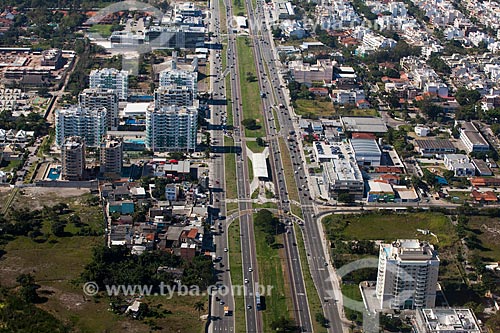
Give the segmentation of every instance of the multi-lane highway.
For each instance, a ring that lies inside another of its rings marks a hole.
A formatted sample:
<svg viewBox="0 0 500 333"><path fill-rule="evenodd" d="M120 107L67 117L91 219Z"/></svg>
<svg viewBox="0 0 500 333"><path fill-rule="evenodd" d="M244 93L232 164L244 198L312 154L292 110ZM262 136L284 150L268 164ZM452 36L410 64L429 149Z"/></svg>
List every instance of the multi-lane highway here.
<svg viewBox="0 0 500 333"><path fill-rule="evenodd" d="M243 115L240 86L240 75L238 65L238 56L236 50L236 45L235 36L231 25L233 15L231 1L225 1L227 21L227 60L226 64L229 71L230 78L233 119L234 128L233 132L234 146L234 151L236 151L236 167L238 208L240 212L240 234L242 258L242 267L244 280L239 282L245 285L245 294L244 298L245 304L246 332L262 332L262 321L260 313L257 309L256 305L255 294L259 282L258 277L258 272L252 216L249 212L252 208L250 197L250 190L249 177L244 130L240 124L243 119Z"/></svg>
<svg viewBox="0 0 500 333"><path fill-rule="evenodd" d="M214 239L216 246L216 253L217 259L215 265L220 285L229 290L232 288L228 254L225 250L228 246L226 219L219 219L219 216L226 216L225 193L224 189L225 185L224 154L220 153L216 151L212 157L212 166L210 174L210 182L212 190L211 197L213 209L211 220L215 228ZM227 306L230 310L234 310L234 298L232 293L222 289L221 292L216 291L211 299L212 302L211 307L212 320L210 326L210 332L234 332L234 316L225 316L223 307ZM223 144L225 127L224 125L226 118L226 106L222 103L213 103L210 109L210 120L209 122L212 144ZM214 94L217 93L217 100L226 100L224 83L226 81L221 77L222 69L221 53L220 50L214 50L210 55L210 86ZM210 5L212 9L208 24L210 30L214 36L211 41L216 46L221 44L219 1L214 1Z"/></svg>
<svg viewBox="0 0 500 333"><path fill-rule="evenodd" d="M331 298L333 294L338 295L338 286L335 282L336 278L332 277L328 268L329 262L328 255L323 240L323 236L317 221L314 202L308 189L308 178L301 140L296 140L287 144L295 171L295 180L298 188L303 190L299 191L300 202L304 219L303 234L308 256L309 268L319 295L323 303L324 316L330 321L329 331L337 333L344 332L336 301ZM262 12L265 18L263 21L267 28L263 29L262 40L258 39L264 46L260 48L262 59L261 61L267 64L269 71L269 76L264 79L271 85L278 105L284 105L277 114L281 128L281 134L284 138L290 131L298 132L289 104L289 99L285 96L286 92L283 81L279 74L280 66L271 33L267 21L266 13ZM280 197L286 197L286 190L280 187ZM275 156L276 163L280 160L282 156ZM256 24L248 23L253 26L259 26Z"/></svg>
<svg viewBox="0 0 500 333"><path fill-rule="evenodd" d="M267 60L263 57L262 50L268 47L261 34L266 35L268 30L264 22L264 13L261 11L265 2L258 0L254 11L251 1L246 2L250 32L253 44L254 56L259 84L265 97L262 100L264 120L269 146L270 155L269 159L276 192L279 200L278 205L281 219L287 226L287 230L284 236L284 243L287 262L287 272L290 283L290 289L294 307L294 319L301 328L302 332L312 332L312 325L307 296L303 278L300 257L298 249L296 245L296 236L293 228L291 224L289 199L282 161L280 153L279 141L278 140L279 136L275 124L273 110L278 104L274 91L276 86L272 79L269 81L265 64Z"/></svg>
<svg viewBox="0 0 500 333"><path fill-rule="evenodd" d="M262 99L266 131L269 144L272 173L280 203L279 208L283 214L285 223L289 222L290 202L288 196L281 157L278 136L286 138L289 133L296 130L291 111L288 107L288 100L282 79L279 75L279 65L270 30L266 23L265 14L262 10L263 3L258 1L255 13L248 1L247 8L259 84L268 97ZM255 306L255 294L254 289L258 282L258 276L252 220L252 216L248 213L251 209L248 176L248 169L244 131L241 125L242 116L242 106L235 36L231 27L232 9L230 1L226 1L226 14L228 18L227 53L227 66L231 78L232 106L234 121L234 140L237 153L236 159L237 191L239 202L242 254L244 282L247 287L247 293L245 297L246 319L247 332L263 332L261 317ZM322 301L331 299L332 291L337 288L332 281L329 270L325 265L329 262L322 240L322 235L316 220L316 214L313 201L308 190L308 184L301 144L299 140L289 143L288 147L294 168L296 185L301 189L299 193L304 217L303 236L305 241L310 269L318 292ZM295 239L301 235L296 236L292 228L288 228L285 238L285 250L287 255L289 276L295 311L295 320L302 330L308 332L312 331L311 317L300 264L300 259ZM341 333L343 329L336 303L332 300L323 304L325 317L330 321L330 331ZM214 325L214 331L229 331L235 328L230 320L225 319ZM213 86L213 90L223 94L224 89L220 88L225 80L219 75L218 80ZM218 3L212 3L212 14L217 26L220 22L218 18ZM278 122L281 127L279 134L275 126L273 108L277 111ZM220 75L223 71L219 61L219 67L213 70ZM216 38L220 41L220 32L218 26L215 31ZM231 304L231 309L235 308L229 299L222 299L227 304ZM223 158L221 164L216 168L223 171ZM223 194L219 194L219 202L224 200ZM216 180L224 180L220 173ZM214 131L214 138L221 134ZM228 244L221 240L219 244ZM222 305L217 309L221 313Z"/></svg>

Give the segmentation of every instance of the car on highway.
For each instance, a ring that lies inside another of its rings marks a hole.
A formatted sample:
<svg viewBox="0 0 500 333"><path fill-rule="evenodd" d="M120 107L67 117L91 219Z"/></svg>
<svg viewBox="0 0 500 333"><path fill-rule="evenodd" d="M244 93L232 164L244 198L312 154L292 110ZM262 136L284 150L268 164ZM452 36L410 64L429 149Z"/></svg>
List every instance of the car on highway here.
<svg viewBox="0 0 500 333"><path fill-rule="evenodd" d="M251 268L250 266L248 269L249 272L252 272L253 270L252 266Z"/></svg>
<svg viewBox="0 0 500 333"><path fill-rule="evenodd" d="M226 248L228 247L224 248L224 252L228 252L228 248Z"/></svg>

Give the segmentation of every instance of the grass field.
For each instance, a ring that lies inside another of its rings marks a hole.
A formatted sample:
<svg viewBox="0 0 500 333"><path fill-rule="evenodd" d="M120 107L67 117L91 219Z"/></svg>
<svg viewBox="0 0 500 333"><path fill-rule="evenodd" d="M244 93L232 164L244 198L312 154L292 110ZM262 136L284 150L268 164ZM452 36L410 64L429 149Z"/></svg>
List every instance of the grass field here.
<svg viewBox="0 0 500 333"><path fill-rule="evenodd" d="M360 302L362 302L362 298L361 293L357 284L342 284L341 287L342 294L344 299L344 304L346 303L345 300L347 298ZM362 315L351 309L345 306L344 305L344 310L347 318L350 318L351 314L351 313L355 313L359 319Z"/></svg>
<svg viewBox="0 0 500 333"><path fill-rule="evenodd" d="M484 216L475 216L471 218L468 224L468 228L477 236L481 243L481 248L472 250L486 260L491 261L500 261L500 224L498 218L492 218Z"/></svg>
<svg viewBox="0 0 500 333"><path fill-rule="evenodd" d="M240 285L243 283L242 260L240 236L240 231L239 218L233 221L228 230L228 244L230 251L229 259L231 274L232 285ZM243 295L238 296L234 294L235 304L235 308L233 313L235 322L235 332L246 332L245 310L244 299Z"/></svg>
<svg viewBox="0 0 500 333"><path fill-rule="evenodd" d="M323 333L327 332L327 329L321 326L314 318L316 313L323 313L321 302L312 278L310 272L303 238L302 233L299 227L295 223L294 226L301 263L303 277L307 294L310 311L312 318L312 322L315 332L319 333Z"/></svg>
<svg viewBox="0 0 500 333"><path fill-rule="evenodd" d="M228 213L232 211L236 211L238 208L238 204L234 202L231 202L226 204L226 209Z"/></svg>
<svg viewBox="0 0 500 333"><path fill-rule="evenodd" d="M421 240L427 240L442 247L450 247L458 241L454 228L448 218L444 214L422 212L424 213L403 214L383 213L373 213L358 215L330 215L324 218L323 222L326 228L326 232L339 234L346 239L373 240L383 240L389 242L398 239L404 239L417 238ZM424 235L416 230L419 229L428 229L438 237L438 242L432 235ZM343 224L346 228L339 228Z"/></svg>
<svg viewBox="0 0 500 333"><path fill-rule="evenodd" d="M260 91L259 85L257 79L250 82L247 79L247 73L251 73L255 78L257 75L250 38L244 37L238 37L236 41L238 56L238 60L240 80L240 86L243 109L243 119L256 119L257 124L261 125L261 128L256 130L250 130L245 127L245 135L249 137L265 137L265 132L262 114Z"/></svg>
<svg viewBox="0 0 500 333"><path fill-rule="evenodd" d="M239 16L246 16L247 11L245 6L245 2L242 0L234 0L232 1L233 5L233 14Z"/></svg>
<svg viewBox="0 0 500 333"><path fill-rule="evenodd" d="M332 102L325 101L299 99L295 101L296 105L295 112L299 115L301 115L307 118L315 118L333 116L335 113Z"/></svg>
<svg viewBox="0 0 500 333"><path fill-rule="evenodd" d="M97 33L101 35L101 37L106 38L110 36L112 32L112 26L114 25L108 24L95 24L91 26L88 31L92 33Z"/></svg>
<svg viewBox="0 0 500 333"><path fill-rule="evenodd" d="M247 146L252 152L257 153L262 153L264 151L265 147L261 146L258 145L256 141L246 141L246 144Z"/></svg>
<svg viewBox="0 0 500 333"><path fill-rule="evenodd" d="M280 150L282 157L282 162L285 174L286 183L287 187L287 190L289 194L289 198L292 200L299 201L299 196L297 186L295 180L293 171L294 171L291 160L290 156L289 151L283 138L279 137L279 144Z"/></svg>
<svg viewBox="0 0 500 333"><path fill-rule="evenodd" d="M340 116L369 116L378 117L379 115L378 111L375 109L357 109L347 110L340 108L337 107L335 110L335 114Z"/></svg>
<svg viewBox="0 0 500 333"><path fill-rule="evenodd" d="M225 167L226 196L229 199L233 199L237 198L236 172L236 159L234 153L231 152L224 155ZM234 140L231 138L225 138L224 143L226 147L230 147L234 146Z"/></svg>
<svg viewBox="0 0 500 333"><path fill-rule="evenodd" d="M265 294L265 310L262 312L264 328L264 332L272 332L270 326L272 322L278 319L282 316L289 317L289 313L293 308L288 284L284 275L284 263L280 256L280 251L284 251L283 249L273 248L267 244L265 238L266 234L257 228L255 228L255 238L258 266L259 264L259 284L265 286L274 286L270 295ZM276 243L282 244L283 240L281 235L276 236Z"/></svg>

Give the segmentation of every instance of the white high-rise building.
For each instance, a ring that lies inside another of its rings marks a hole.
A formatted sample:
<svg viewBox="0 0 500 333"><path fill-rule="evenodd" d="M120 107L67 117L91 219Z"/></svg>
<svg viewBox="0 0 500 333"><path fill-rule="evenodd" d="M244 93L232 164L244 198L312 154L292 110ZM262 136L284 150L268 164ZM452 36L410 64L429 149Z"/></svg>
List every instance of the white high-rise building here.
<svg viewBox="0 0 500 333"><path fill-rule="evenodd" d="M155 90L154 94L155 104L155 108L158 108L175 105L180 107L185 106L194 106L196 96L193 94L192 90L185 86L180 86L173 84L175 85L164 86L159 88Z"/></svg>
<svg viewBox="0 0 500 333"><path fill-rule="evenodd" d="M146 116L146 147L154 151L193 151L196 147L198 112L196 107L182 107L170 106L147 111Z"/></svg>
<svg viewBox="0 0 500 333"><path fill-rule="evenodd" d="M432 245L415 239L410 240L398 240L390 244L381 244L379 257L378 272L376 291L376 295L380 303L380 307L384 309L398 309L431 308L435 306L436 290L439 268L439 259Z"/></svg>
<svg viewBox="0 0 500 333"><path fill-rule="evenodd" d="M79 95L79 103L82 108L86 108L88 109L104 107L106 108L107 116L107 127L112 129L116 129L118 125L118 120L119 100L118 95L114 89L96 88L89 88L83 90Z"/></svg>
<svg viewBox="0 0 500 333"><path fill-rule="evenodd" d="M159 83L160 87L164 87L173 85L177 85L179 87L184 86L188 88L196 98L198 91L197 83L198 75L198 71L192 71L182 70L177 68L175 58L172 62L172 68L168 70L161 71L159 75Z"/></svg>
<svg viewBox="0 0 500 333"><path fill-rule="evenodd" d="M102 107L103 108L86 109L79 106L73 106L63 109L57 109L55 115L56 139L56 145L60 147L64 142L65 139L72 136L78 136L84 138L86 147L98 147L106 133L106 109Z"/></svg>
<svg viewBox="0 0 500 333"><path fill-rule="evenodd" d="M122 71L112 68L104 68L91 71L90 76L90 88L101 88L112 89L116 91L120 100L127 100L128 96L128 72L123 70Z"/></svg>
<svg viewBox="0 0 500 333"><path fill-rule="evenodd" d="M61 172L63 180L78 181L83 180L84 176L85 166L85 141L82 137L74 136L66 139L61 147L61 156L62 168Z"/></svg>

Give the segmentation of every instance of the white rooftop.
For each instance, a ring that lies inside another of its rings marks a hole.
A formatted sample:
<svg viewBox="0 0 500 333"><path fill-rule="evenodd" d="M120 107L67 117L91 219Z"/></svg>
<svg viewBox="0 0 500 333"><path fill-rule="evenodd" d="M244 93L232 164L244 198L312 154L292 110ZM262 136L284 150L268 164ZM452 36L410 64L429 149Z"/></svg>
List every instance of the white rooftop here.
<svg viewBox="0 0 500 333"><path fill-rule="evenodd" d="M252 164L254 177L259 178L269 178L267 166L266 157L263 153L253 153L252 160Z"/></svg>

